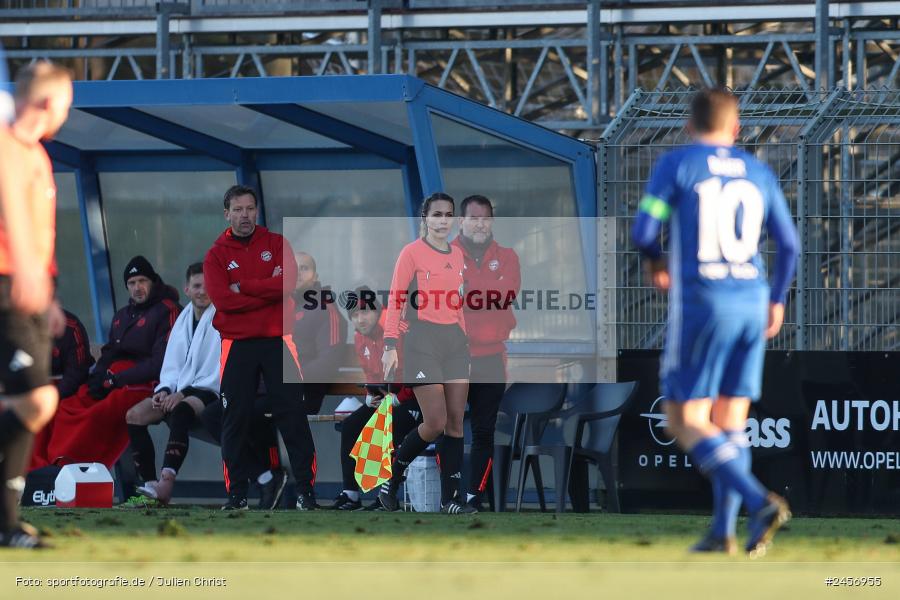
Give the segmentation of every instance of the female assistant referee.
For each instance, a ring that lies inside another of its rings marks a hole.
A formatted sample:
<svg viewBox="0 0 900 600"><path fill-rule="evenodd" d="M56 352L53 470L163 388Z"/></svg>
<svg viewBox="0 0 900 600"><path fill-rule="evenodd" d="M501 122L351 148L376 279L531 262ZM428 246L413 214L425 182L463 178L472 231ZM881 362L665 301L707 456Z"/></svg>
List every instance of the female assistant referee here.
<svg viewBox="0 0 900 600"><path fill-rule="evenodd" d="M470 356L463 315L463 281L464 259L461 250L448 242L455 209L453 197L443 193L434 193L424 201L422 212L423 237L405 246L398 257L393 274L384 332L385 349L382 360L386 381L398 364L397 345L401 315L410 324L403 343L403 382L412 387L422 412L423 422L406 436L395 453L391 479L382 486L378 499L386 510L393 511L399 508L397 493L407 467L429 444L443 434L438 445L438 457L441 473L441 511L448 514L478 512L459 495L464 451L463 420L467 399L470 368Z"/></svg>

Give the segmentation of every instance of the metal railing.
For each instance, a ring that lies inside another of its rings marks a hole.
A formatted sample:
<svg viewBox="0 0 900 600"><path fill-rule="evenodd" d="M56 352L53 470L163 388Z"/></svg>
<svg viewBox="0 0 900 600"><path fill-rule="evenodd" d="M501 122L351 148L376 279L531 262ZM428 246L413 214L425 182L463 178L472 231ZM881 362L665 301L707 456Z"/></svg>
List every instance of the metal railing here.
<svg viewBox="0 0 900 600"><path fill-rule="evenodd" d="M742 132L739 145L770 165L778 176L800 233L802 249L795 283L790 292L784 330L769 345L776 350L896 350L900 344L897 325L900 320L900 91L895 89L816 92L800 89L738 91L742 116ZM600 190L605 216L617 217L615 298L617 308L616 331L619 349L661 348L667 300L643 281L638 257L629 243L630 226L654 161L664 152L688 141L684 129L692 90L636 92L601 137ZM764 256L771 262L773 248L765 247Z"/></svg>
<svg viewBox="0 0 900 600"><path fill-rule="evenodd" d="M157 0L1 0L0 5L0 18L8 19L47 18L82 18L123 16L134 17L149 17L156 14L156 8Z"/></svg>
<svg viewBox="0 0 900 600"><path fill-rule="evenodd" d="M617 113L631 90L716 84L749 88L796 85L808 90L832 86L861 87L893 86L900 78L900 33L895 24L895 2L830 2L831 20L816 18L813 0L783 6L771 0L734 0L724 14L720 3L703 0L579 0L178 0L0 0L0 30L12 71L35 58L50 58L72 67L80 79L171 78L406 73L547 127L596 135ZM713 9L725 23L704 23Z"/></svg>

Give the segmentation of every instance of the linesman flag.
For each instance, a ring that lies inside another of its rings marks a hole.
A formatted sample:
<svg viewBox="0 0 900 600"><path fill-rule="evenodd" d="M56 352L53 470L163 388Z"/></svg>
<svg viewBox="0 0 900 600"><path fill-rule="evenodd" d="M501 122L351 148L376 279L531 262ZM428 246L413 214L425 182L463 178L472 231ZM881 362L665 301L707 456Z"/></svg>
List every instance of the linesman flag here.
<svg viewBox="0 0 900 600"><path fill-rule="evenodd" d="M387 394L361 432L349 455L356 461L355 472L355 478L363 492L368 492L391 478L392 472L393 428L392 407L394 398L392 394Z"/></svg>

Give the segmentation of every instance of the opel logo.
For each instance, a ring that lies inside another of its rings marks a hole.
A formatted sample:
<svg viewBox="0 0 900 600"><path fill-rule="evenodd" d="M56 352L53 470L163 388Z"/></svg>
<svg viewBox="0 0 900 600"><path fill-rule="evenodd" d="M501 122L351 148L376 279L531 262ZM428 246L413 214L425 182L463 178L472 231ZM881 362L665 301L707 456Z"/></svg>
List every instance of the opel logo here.
<svg viewBox="0 0 900 600"><path fill-rule="evenodd" d="M658 413L657 408L661 401L665 401L665 397L659 396L652 404L648 412L640 414L640 416L648 419L648 425L650 433L654 440L661 446L668 446L674 443L675 439L670 437L665 430L668 424L666 415L660 409Z"/></svg>

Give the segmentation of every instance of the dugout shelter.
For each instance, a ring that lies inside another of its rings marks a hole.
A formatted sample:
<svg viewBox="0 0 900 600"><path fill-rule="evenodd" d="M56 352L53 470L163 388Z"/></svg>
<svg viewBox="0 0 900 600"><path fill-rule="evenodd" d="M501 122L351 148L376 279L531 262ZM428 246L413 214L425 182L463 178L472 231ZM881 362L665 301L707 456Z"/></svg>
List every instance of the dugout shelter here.
<svg viewBox="0 0 900 600"><path fill-rule="evenodd" d="M72 113L56 140L47 144L58 183L58 252L61 298L84 320L95 342L103 341L114 310L128 300L119 276L126 262L137 253L148 257L166 281L180 287L186 264L199 259L225 225L221 210L222 193L237 182L260 189L260 223L279 231L283 217L394 217L413 222L423 196L443 190L458 198L481 193L504 207L504 215L518 217L596 217L598 206L594 149L587 144L404 75L351 76L76 82ZM570 351L589 355L595 347L592 315L589 327L579 326L585 338L548 340L536 334L534 344L519 344L523 353ZM579 219L581 260L570 268L581 269L587 289L596 289L596 233L589 218ZM417 227L410 226L402 241L410 241Z"/></svg>

